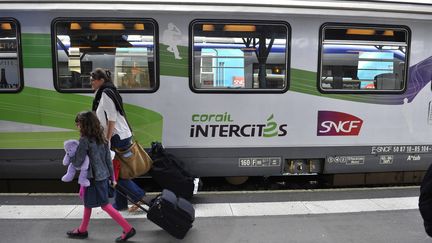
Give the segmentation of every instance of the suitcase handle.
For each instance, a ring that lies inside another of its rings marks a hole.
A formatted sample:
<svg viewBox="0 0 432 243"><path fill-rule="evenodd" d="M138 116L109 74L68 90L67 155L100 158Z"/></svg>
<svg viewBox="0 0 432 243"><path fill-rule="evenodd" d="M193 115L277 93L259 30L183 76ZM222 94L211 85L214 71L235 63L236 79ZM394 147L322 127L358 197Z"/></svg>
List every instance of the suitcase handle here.
<svg viewBox="0 0 432 243"><path fill-rule="evenodd" d="M129 196L125 193L132 194L131 193L129 190L122 186L118 184L115 187L111 185L115 190L117 192L121 195L125 197L130 202L141 209L145 212L148 213L149 210L144 208L144 207L139 204L134 202L130 196ZM146 202L141 199L138 200L147 206L150 207ZM120 190L126 191L126 193L123 192Z"/></svg>

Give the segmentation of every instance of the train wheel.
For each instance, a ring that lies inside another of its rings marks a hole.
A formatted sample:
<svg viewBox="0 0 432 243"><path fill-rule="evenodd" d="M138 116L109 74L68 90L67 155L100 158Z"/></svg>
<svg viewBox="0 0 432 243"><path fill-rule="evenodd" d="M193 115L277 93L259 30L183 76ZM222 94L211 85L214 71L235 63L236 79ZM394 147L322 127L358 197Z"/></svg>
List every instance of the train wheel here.
<svg viewBox="0 0 432 243"><path fill-rule="evenodd" d="M241 177L225 177L225 179L229 184L234 185L240 185L244 183L248 180L249 177L245 176Z"/></svg>

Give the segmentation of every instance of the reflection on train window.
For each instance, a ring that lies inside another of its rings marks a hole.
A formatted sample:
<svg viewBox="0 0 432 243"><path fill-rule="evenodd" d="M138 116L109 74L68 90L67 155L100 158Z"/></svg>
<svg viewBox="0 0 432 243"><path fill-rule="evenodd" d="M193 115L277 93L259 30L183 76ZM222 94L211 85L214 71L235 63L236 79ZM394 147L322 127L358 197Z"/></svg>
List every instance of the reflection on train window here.
<svg viewBox="0 0 432 243"><path fill-rule="evenodd" d="M278 91L287 89L288 52L289 36L290 28L287 23L283 22L261 23L254 22L204 21L205 20L193 22L192 29L192 55L193 59L192 66L193 73L192 80L192 87L196 90L211 90L215 91L240 90L250 91L254 90L259 91L265 89L269 91L273 90Z"/></svg>
<svg viewBox="0 0 432 243"><path fill-rule="evenodd" d="M21 86L22 86L21 77L19 54L19 33L18 24L13 20L2 20L0 17L0 84L0 92L15 92L19 91Z"/></svg>
<svg viewBox="0 0 432 243"><path fill-rule="evenodd" d="M155 46L155 22L148 20L88 20L72 19L64 20L56 20L54 25L55 33L56 55L57 87L60 90L71 90L75 91L88 90L91 88L89 75L92 70L99 67L110 70L114 84L121 90L152 91L156 89Z"/></svg>
<svg viewBox="0 0 432 243"><path fill-rule="evenodd" d="M323 25L321 36L322 34L320 69L320 87L322 91L341 91L358 92L371 91L375 92L386 91L402 91L406 85L406 79L407 61L409 46L409 32L408 28L402 27L345 25L341 26L337 25Z"/></svg>

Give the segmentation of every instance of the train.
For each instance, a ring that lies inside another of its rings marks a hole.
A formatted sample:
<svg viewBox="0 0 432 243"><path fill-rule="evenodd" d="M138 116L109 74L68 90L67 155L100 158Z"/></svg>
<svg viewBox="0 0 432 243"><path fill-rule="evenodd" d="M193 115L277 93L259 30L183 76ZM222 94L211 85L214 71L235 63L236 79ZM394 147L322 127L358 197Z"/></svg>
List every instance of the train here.
<svg viewBox="0 0 432 243"><path fill-rule="evenodd" d="M310 176L317 175L330 176L335 184L402 183L420 182L432 158L432 107L431 84L432 48L428 47L432 38L432 5L427 1L260 1L190 0L181 2L136 0L124 1L85 1L75 0L53 1L6 1L0 0L0 179L59 179L64 172L61 162L64 155L63 141L79 136L74 123L76 112L91 109L93 94L90 88L90 71L98 67L110 70L123 98L128 119L133 129L135 139L148 148L153 140L162 142L166 149L184 162L184 166L196 177Z"/></svg>

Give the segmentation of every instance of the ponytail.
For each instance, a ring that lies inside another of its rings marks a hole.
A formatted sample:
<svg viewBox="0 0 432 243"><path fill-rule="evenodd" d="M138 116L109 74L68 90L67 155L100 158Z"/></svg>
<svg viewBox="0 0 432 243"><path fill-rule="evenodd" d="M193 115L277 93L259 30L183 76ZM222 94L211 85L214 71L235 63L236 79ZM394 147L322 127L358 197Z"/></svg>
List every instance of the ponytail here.
<svg viewBox="0 0 432 243"><path fill-rule="evenodd" d="M105 75L107 79L106 81L111 82L112 82L111 76L111 72L107 69L104 70L105 74Z"/></svg>

